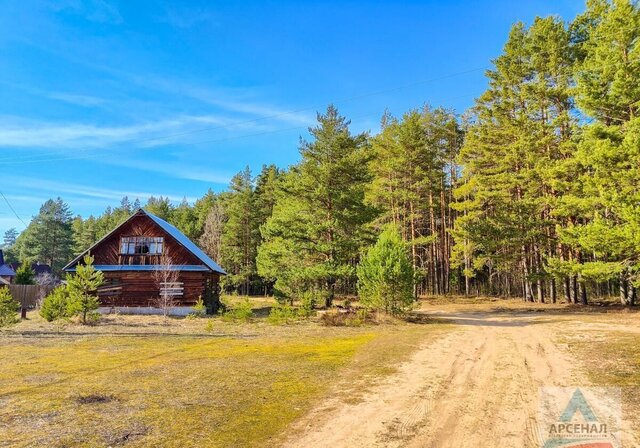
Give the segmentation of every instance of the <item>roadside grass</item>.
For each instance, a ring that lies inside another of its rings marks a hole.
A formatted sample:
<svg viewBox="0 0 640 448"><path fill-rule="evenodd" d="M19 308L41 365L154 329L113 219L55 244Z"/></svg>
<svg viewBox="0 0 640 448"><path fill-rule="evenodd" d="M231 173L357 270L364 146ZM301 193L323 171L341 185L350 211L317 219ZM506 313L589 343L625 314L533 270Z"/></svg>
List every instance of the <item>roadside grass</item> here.
<svg viewBox="0 0 640 448"><path fill-rule="evenodd" d="M640 307L629 307L621 305L616 297L600 297L591 299L590 304L586 305L567 304L562 301L555 303L548 303L526 302L518 298L510 298L483 296L476 297L452 296L426 296L421 298L419 302L421 311L428 311L434 308L443 308L460 311L495 312L540 312L573 314L580 313L640 313Z"/></svg>
<svg viewBox="0 0 640 448"><path fill-rule="evenodd" d="M206 446L273 446L288 426L312 407L313 403L331 393L339 394L344 400L357 400L360 393L380 378L393 372L395 367L423 343L436 338L451 327L444 325L421 325L398 323L354 328L322 326L316 322L308 321L286 326L273 326L258 318L252 323L227 323L218 318L166 319L156 316L107 316L97 326L85 327L75 325L55 326L30 313L28 319L0 336L0 443L13 447L42 446L58 447L71 446L162 446L173 447ZM207 322L214 328L210 334L204 330Z"/></svg>
<svg viewBox="0 0 640 448"><path fill-rule="evenodd" d="M623 419L629 422L637 440L640 440L640 343L640 330L638 318L624 322L629 330L623 330L619 319L608 319L604 322L600 319L596 322L583 321L582 329L575 328L567 332L561 337L560 342L566 343L569 350L576 359L582 360L581 364L588 376L588 380L595 386L621 387ZM596 325L608 324L613 329L604 331Z"/></svg>

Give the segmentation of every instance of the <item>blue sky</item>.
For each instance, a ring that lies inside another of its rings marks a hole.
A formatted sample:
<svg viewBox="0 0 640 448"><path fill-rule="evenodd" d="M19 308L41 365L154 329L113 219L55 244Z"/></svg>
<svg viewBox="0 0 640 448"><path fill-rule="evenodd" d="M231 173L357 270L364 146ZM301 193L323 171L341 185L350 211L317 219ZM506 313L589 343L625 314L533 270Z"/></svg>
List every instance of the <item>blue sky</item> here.
<svg viewBox="0 0 640 448"><path fill-rule="evenodd" d="M263 164L272 163L285 167L297 161L299 138L307 136L307 127L313 124L316 112L333 102L352 122L352 130L377 132L379 120L386 107L396 116L427 103L465 111L486 86L483 70L498 55L513 21L531 22L536 15L556 14L570 20L584 8L583 1L545 0L516 2L499 0L398 2L259 2L68 0L49 1L3 0L0 4L0 189L20 217L27 223L47 198L60 196L81 216L102 212L107 205L117 205L123 195L144 200L151 194L192 201L210 189L223 190L231 176L248 164L256 173ZM25 227L0 198L0 233L13 226L20 230Z"/></svg>

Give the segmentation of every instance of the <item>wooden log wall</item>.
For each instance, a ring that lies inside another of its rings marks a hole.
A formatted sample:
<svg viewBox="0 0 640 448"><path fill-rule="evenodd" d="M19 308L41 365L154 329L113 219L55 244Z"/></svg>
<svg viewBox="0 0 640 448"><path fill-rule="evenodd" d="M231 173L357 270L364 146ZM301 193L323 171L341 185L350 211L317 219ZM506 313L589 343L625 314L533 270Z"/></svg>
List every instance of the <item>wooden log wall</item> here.
<svg viewBox="0 0 640 448"><path fill-rule="evenodd" d="M142 272L105 272L105 282L104 293L99 294L102 306L154 306L159 296L160 289L151 272L144 271ZM177 306L194 306L200 296L204 297L207 278L214 278L217 282L219 275L205 272L180 272L178 282L183 283L183 296L173 298Z"/></svg>

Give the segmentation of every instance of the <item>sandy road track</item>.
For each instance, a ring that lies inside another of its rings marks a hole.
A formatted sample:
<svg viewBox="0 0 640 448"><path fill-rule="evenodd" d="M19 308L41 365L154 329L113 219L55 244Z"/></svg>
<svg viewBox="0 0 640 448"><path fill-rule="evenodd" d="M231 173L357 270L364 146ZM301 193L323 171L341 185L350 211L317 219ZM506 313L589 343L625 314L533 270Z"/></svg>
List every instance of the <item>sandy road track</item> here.
<svg viewBox="0 0 640 448"><path fill-rule="evenodd" d="M439 312L433 314L457 324L455 329L445 336L420 348L398 371L369 390L362 400L356 403L344 403L336 398L329 399L299 423L295 438L285 444L292 448L331 447L405 447L416 448L505 447L512 448L540 446L536 422L539 386L575 386L580 377L575 362L552 342L562 323L551 316L526 314L454 313Z"/></svg>

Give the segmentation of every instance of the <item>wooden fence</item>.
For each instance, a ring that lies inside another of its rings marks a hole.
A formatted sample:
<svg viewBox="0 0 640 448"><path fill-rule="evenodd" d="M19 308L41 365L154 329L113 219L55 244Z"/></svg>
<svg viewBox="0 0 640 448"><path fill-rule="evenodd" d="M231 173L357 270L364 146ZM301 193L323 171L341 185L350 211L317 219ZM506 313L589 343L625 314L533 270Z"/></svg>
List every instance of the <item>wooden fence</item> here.
<svg viewBox="0 0 640 448"><path fill-rule="evenodd" d="M54 286L28 285L12 285L14 284L8 286L9 289L13 298L20 303L23 308L35 308L39 302L55 288Z"/></svg>

